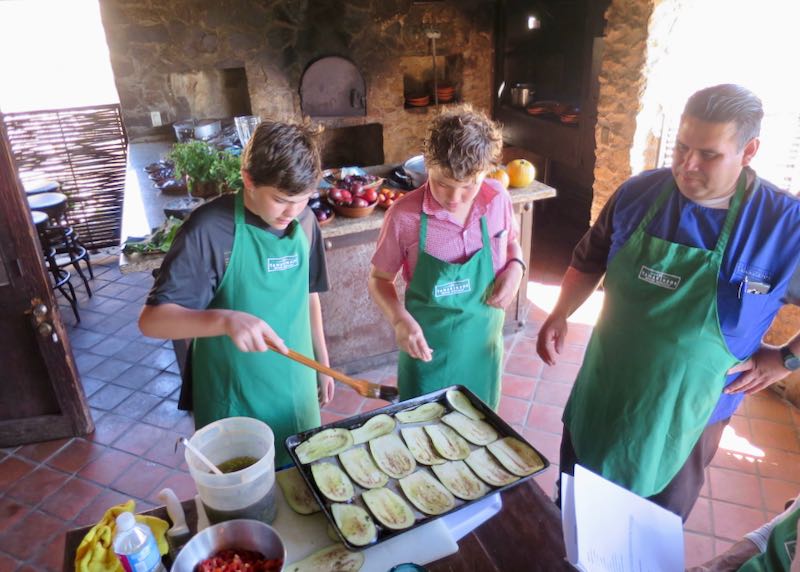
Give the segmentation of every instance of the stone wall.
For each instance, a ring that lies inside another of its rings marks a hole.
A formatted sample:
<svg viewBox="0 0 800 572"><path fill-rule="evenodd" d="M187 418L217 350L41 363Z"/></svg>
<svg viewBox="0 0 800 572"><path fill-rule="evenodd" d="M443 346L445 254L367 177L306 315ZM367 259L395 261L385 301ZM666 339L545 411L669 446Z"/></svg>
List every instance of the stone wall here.
<svg viewBox="0 0 800 572"><path fill-rule="evenodd" d="M281 120L300 120L299 82L307 64L324 55L338 55L350 58L362 72L367 85L367 116L324 120L329 127L379 122L384 125L384 150L387 161L400 161L417 152L434 108L407 110L403 108L403 70L408 67L403 58L418 58L430 55L430 41L424 32L432 27L442 32L437 44L437 53L455 62L450 69L460 99L488 111L491 106L494 5L484 0L453 0L416 4L408 0L356 0L321 2L306 0L177 0L166 2L155 0L101 0L100 6L127 131L133 141L170 136L169 123L185 117L186 104L172 90L171 74L188 74L196 71L245 68L252 113ZM153 129L149 112L160 110L165 127Z"/></svg>

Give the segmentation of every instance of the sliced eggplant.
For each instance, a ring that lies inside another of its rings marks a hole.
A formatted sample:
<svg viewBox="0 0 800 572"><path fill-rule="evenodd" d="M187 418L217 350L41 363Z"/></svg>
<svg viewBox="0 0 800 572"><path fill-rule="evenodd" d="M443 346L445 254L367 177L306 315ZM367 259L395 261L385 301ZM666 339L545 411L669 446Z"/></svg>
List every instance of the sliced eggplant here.
<svg viewBox="0 0 800 572"><path fill-rule="evenodd" d="M487 448L507 470L516 475L521 476L527 476L543 468L544 463L538 454L527 444L513 437L506 437L488 445Z"/></svg>
<svg viewBox="0 0 800 572"><path fill-rule="evenodd" d="M412 455L402 442L397 434L392 433L372 440L369 443L370 450L377 465L380 469L391 477L399 479L412 473L416 467L416 461Z"/></svg>
<svg viewBox="0 0 800 572"><path fill-rule="evenodd" d="M486 445L496 440L499 436L496 430L485 421L472 419L457 411L454 411L442 417L442 422L456 430L459 434L472 443L478 445Z"/></svg>
<svg viewBox="0 0 800 572"><path fill-rule="evenodd" d="M311 465L311 469L314 480L321 493L330 500L338 502L346 502L351 500L354 495L354 489L349 477L338 466L328 462L322 462Z"/></svg>
<svg viewBox="0 0 800 572"><path fill-rule="evenodd" d="M353 445L353 438L351 433L348 429L330 428L315 434L305 441L296 447L295 452L301 463L307 464L322 458L336 455Z"/></svg>
<svg viewBox="0 0 800 572"><path fill-rule="evenodd" d="M339 459L345 470L356 483L365 488L371 489L381 487L387 484L389 477L379 469L365 448L354 448L344 452L339 455Z"/></svg>
<svg viewBox="0 0 800 572"><path fill-rule="evenodd" d="M430 440L422 427L411 427L401 429L402 436L408 448L418 463L426 465L433 465L448 462L434 451Z"/></svg>
<svg viewBox="0 0 800 572"><path fill-rule="evenodd" d="M407 498L422 512L431 515L437 515L445 513L455 506L455 500L452 494L438 481L426 471L420 470L399 480L400 487Z"/></svg>
<svg viewBox="0 0 800 572"><path fill-rule="evenodd" d="M349 551L345 546L338 542L338 535L337 537L337 544L329 546L320 550L297 562L291 564L286 567L286 572L358 572L363 565L365 558L363 553Z"/></svg>
<svg viewBox="0 0 800 572"><path fill-rule="evenodd" d="M475 408L467 396L458 390L450 390L446 392L446 398L451 407L473 420L480 420L485 418L484 414Z"/></svg>
<svg viewBox="0 0 800 572"><path fill-rule="evenodd" d="M390 489L384 488L380 488L372 490L366 491L362 494L362 498L373 515L378 521L389 529L400 530L411 527L415 522L415 518L413 512L409 506L400 496Z"/></svg>
<svg viewBox="0 0 800 572"><path fill-rule="evenodd" d="M450 427L442 424L425 425L424 428L431 440L436 451L444 458L450 460L464 460L470 453L470 448L468 443Z"/></svg>
<svg viewBox="0 0 800 572"><path fill-rule="evenodd" d="M331 511L338 527L343 536L352 544L358 546L364 546L374 541L377 535L377 531L374 522L366 510L356 505L335 503L331 505Z"/></svg>
<svg viewBox="0 0 800 572"><path fill-rule="evenodd" d="M284 497L291 508L299 514L304 515L311 514L322 510L296 467L291 468L277 472L276 479L283 493Z"/></svg>
<svg viewBox="0 0 800 572"><path fill-rule="evenodd" d="M435 402L431 402L422 405L414 409L400 412L394 415L400 423L410 423L430 421L441 417L445 410L444 406Z"/></svg>
<svg viewBox="0 0 800 572"><path fill-rule="evenodd" d="M388 415L384 414L380 414L371 418L360 427L351 431L353 438L355 444L360 444L389 433L395 429L396 423L394 419Z"/></svg>
<svg viewBox="0 0 800 572"><path fill-rule="evenodd" d="M485 482L493 486L500 487L512 483L520 478L508 472L501 466L497 462L484 447L473 451L466 460L467 465L474 471L477 476Z"/></svg>
<svg viewBox="0 0 800 572"><path fill-rule="evenodd" d="M432 467L433 472L442 484L455 496L465 500L473 500L481 497L488 493L490 490L483 482L474 475L463 461L452 461L441 465Z"/></svg>

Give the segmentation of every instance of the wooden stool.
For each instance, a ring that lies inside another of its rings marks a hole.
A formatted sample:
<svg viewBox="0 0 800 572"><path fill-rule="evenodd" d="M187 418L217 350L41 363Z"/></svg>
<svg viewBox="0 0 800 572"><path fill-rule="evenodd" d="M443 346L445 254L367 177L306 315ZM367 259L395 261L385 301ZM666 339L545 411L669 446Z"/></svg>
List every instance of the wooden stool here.
<svg viewBox="0 0 800 572"><path fill-rule="evenodd" d="M60 183L53 181L38 180L36 181L23 184L26 195L30 196L33 195L47 193L60 193L61 189Z"/></svg>
<svg viewBox="0 0 800 572"><path fill-rule="evenodd" d="M68 197L61 193L47 192L28 196L28 202L31 209L43 212L47 215L49 220L44 233L46 240L43 244L45 250L50 247L54 248L56 255L64 255L68 257L68 261L58 262L59 269L70 264L74 267L84 283L87 293L91 298L92 294L88 281L81 268L79 263L82 259L86 263L91 280L94 278L88 250L82 245L66 217Z"/></svg>
<svg viewBox="0 0 800 572"><path fill-rule="evenodd" d="M59 291L69 303L77 322L80 323L80 318L77 303L77 297L73 286L71 283L71 274L66 269L59 266L56 260L56 249L48 244L47 231L50 218L45 212L33 210L31 213L33 221L37 229L42 247L47 268L53 278L53 283L52 288Z"/></svg>

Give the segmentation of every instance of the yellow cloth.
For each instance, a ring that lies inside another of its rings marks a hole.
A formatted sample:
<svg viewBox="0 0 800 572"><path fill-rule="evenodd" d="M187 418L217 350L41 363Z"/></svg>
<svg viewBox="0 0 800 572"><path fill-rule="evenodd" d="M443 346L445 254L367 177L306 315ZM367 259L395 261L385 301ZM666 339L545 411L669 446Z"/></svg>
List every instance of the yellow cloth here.
<svg viewBox="0 0 800 572"><path fill-rule="evenodd" d="M74 563L76 572L122 572L123 568L113 549L113 539L116 523L116 517L123 512L135 512L135 503L132 499L125 503L113 507L107 510L103 517L86 535L77 549ZM156 517L139 515L135 515L137 522L144 523L151 529L157 542L160 554L167 554L168 548L165 534L169 524L165 521Z"/></svg>

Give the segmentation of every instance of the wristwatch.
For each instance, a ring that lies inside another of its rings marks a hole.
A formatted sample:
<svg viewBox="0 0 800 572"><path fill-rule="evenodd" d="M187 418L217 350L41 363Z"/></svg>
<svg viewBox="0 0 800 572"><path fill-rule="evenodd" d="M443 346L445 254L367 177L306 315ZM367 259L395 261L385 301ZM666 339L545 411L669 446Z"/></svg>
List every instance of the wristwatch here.
<svg viewBox="0 0 800 572"><path fill-rule="evenodd" d="M780 351L783 362L784 367L790 371L794 371L800 369L800 356L795 355L788 346L782 347Z"/></svg>

